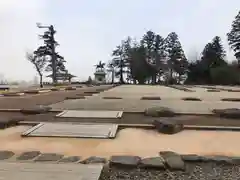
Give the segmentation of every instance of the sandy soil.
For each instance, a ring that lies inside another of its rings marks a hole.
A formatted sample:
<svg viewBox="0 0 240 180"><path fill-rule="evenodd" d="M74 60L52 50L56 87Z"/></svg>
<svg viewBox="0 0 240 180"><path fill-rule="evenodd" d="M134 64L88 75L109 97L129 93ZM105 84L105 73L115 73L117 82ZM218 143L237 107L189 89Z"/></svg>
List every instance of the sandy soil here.
<svg viewBox="0 0 240 180"><path fill-rule="evenodd" d="M157 156L159 151L164 151L169 150L184 154L193 153L204 155L225 155L238 156L240 151L240 147L237 142L239 132L194 131L184 131L175 135L166 135L160 134L152 130L132 129L130 128L119 131L115 140L90 139L58 138L39 138L35 137L23 138L19 135L30 127L20 126L16 127L10 128L0 131L1 150L11 150L20 153L24 151L39 150L43 152L50 152L61 153L67 155L76 155L84 157L93 156L93 155L107 157L114 155L137 155L142 157Z"/></svg>

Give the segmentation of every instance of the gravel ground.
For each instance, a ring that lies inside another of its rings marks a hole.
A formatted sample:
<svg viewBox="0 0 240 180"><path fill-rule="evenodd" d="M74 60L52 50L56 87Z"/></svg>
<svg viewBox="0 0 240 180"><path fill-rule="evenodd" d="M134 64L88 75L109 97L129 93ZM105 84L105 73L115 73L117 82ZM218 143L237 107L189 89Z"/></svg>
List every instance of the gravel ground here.
<svg viewBox="0 0 240 180"><path fill-rule="evenodd" d="M236 180L240 179L240 166L235 166L227 164L205 163L187 163L186 166L186 170L185 172L177 171L172 172L165 170L155 170L133 169L127 169L113 168L109 168L105 167L101 175L100 180L156 180Z"/></svg>

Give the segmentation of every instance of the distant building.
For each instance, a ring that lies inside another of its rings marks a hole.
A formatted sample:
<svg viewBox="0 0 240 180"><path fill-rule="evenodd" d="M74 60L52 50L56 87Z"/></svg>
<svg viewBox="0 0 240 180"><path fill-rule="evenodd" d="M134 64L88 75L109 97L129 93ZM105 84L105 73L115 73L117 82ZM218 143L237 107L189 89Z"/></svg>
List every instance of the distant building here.
<svg viewBox="0 0 240 180"><path fill-rule="evenodd" d="M57 80L62 81L67 81L71 82L72 78L77 77L69 73L58 73L56 74ZM45 77L47 77L52 78L52 74L49 75Z"/></svg>

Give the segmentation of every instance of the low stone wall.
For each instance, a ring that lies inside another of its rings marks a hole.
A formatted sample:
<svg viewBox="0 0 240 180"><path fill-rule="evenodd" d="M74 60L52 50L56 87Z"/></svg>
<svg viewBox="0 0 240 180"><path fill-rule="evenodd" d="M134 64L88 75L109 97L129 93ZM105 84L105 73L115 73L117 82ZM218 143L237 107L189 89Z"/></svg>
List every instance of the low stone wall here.
<svg viewBox="0 0 240 180"><path fill-rule="evenodd" d="M186 171L185 163L209 163L207 162L222 163L232 165L240 165L240 157L216 156L201 156L193 154L182 155L174 152L168 151L159 152L159 156L153 157L143 158L136 156L113 156L108 159L101 157L92 156L85 159L83 159L79 156L65 156L61 154L53 153L42 153L39 151L32 151L24 152L21 154L16 154L11 151L0 151L0 160L3 161L14 162L35 162L42 163L40 162L63 163L69 163L92 164L100 164L98 163L104 164L110 168L127 168L154 169L176 171Z"/></svg>

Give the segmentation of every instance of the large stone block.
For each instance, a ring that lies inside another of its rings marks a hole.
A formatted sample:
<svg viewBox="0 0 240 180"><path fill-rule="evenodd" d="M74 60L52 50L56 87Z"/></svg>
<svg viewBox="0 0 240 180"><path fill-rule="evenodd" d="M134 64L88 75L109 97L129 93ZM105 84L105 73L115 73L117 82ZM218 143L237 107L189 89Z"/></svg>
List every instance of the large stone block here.
<svg viewBox="0 0 240 180"><path fill-rule="evenodd" d="M51 153L44 153L42 154L35 159L35 161L43 162L47 162L58 161L63 158L63 155L59 154Z"/></svg>
<svg viewBox="0 0 240 180"><path fill-rule="evenodd" d="M110 166L126 167L136 167L140 164L141 160L141 158L137 156L112 156L110 159Z"/></svg>
<svg viewBox="0 0 240 180"><path fill-rule="evenodd" d="M37 114L46 113L52 109L51 107L47 106L39 105L35 105L37 106L34 106L30 108L24 108L20 110L22 112L20 113L27 114Z"/></svg>
<svg viewBox="0 0 240 180"><path fill-rule="evenodd" d="M141 160L140 167L141 168L150 169L154 168L152 169L164 169L165 167L164 163L161 157L153 157L149 158L146 158Z"/></svg>
<svg viewBox="0 0 240 180"><path fill-rule="evenodd" d="M39 92L40 91L36 89L34 90L25 90L24 93L29 94L38 94Z"/></svg>
<svg viewBox="0 0 240 180"><path fill-rule="evenodd" d="M62 163L71 163L80 161L81 157L77 156L68 156L70 157L65 157L63 158L59 161L57 162Z"/></svg>
<svg viewBox="0 0 240 180"><path fill-rule="evenodd" d="M230 108L228 109L214 109L212 112L216 115L220 117L229 118L237 119L239 118L240 120L240 109L236 108Z"/></svg>
<svg viewBox="0 0 240 180"><path fill-rule="evenodd" d="M144 113L145 115L145 116L160 117L171 117L175 116L175 114L170 108L164 107L152 107L145 109Z"/></svg>
<svg viewBox="0 0 240 180"><path fill-rule="evenodd" d="M69 91L72 90L76 90L78 88L74 87L67 87L64 89L68 91L69 89Z"/></svg>
<svg viewBox="0 0 240 180"><path fill-rule="evenodd" d="M18 122L23 120L23 118L16 118L18 117L13 118L7 117L9 118L5 117L0 117L0 129L4 129L8 127L14 126L18 124Z"/></svg>
<svg viewBox="0 0 240 180"><path fill-rule="evenodd" d="M100 157L92 156L80 162L83 164L96 164L100 163L105 164L106 163L106 159L102 157Z"/></svg>
<svg viewBox="0 0 240 180"><path fill-rule="evenodd" d="M39 151L28 151L30 152L25 152L20 155L15 159L19 160L31 160L40 155L42 153Z"/></svg>
<svg viewBox="0 0 240 180"><path fill-rule="evenodd" d="M185 166L184 162L179 154L175 153L176 152L166 151L162 151L164 152L160 152L160 155L163 159L166 164L166 166L170 168L170 170L185 170Z"/></svg>
<svg viewBox="0 0 240 180"><path fill-rule="evenodd" d="M11 158L13 155L14 157L14 152L10 151L0 151L0 160L5 160Z"/></svg>
<svg viewBox="0 0 240 180"><path fill-rule="evenodd" d="M166 134L175 134L181 132L184 128L183 124L181 124L181 123L174 120L154 120L153 124L158 131L159 132Z"/></svg>

